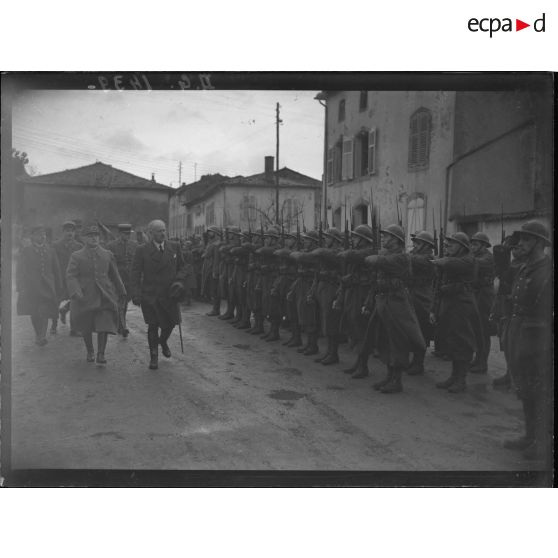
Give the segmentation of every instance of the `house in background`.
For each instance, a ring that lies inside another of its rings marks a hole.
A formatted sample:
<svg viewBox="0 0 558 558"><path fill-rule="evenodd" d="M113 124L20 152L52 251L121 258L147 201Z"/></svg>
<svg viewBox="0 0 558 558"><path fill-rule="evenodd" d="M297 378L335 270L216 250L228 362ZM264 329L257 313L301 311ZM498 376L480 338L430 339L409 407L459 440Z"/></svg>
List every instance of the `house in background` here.
<svg viewBox="0 0 558 558"><path fill-rule="evenodd" d="M15 222L22 226L30 226L37 223L45 225L49 231L49 236L56 238L62 234L61 226L64 221L71 220L84 225L99 221L115 234L119 223L131 223L136 231L144 230L149 221L157 218L165 220L168 215L169 198L173 188L155 182L154 176L149 180L118 169L100 162L89 165L59 172L30 177L25 172L16 177L16 186L14 190Z"/></svg>
<svg viewBox="0 0 558 558"><path fill-rule="evenodd" d="M266 228L274 222L282 222L285 231L296 231L297 227L311 229L315 227L319 221L319 216L322 182L285 167L274 172L274 157L265 157L265 172L247 177L242 176L230 177L219 175L208 175L201 178L199 182L183 186L175 191L170 203L169 228L171 236L184 237L202 233L210 226L215 225L221 227L229 225L239 226L243 230ZM276 187L279 191L279 216L276 220Z"/></svg>
<svg viewBox="0 0 558 558"><path fill-rule="evenodd" d="M470 235L483 230L495 244L501 241L502 215L505 229L510 233L528 218L550 219L552 208L552 90L534 89L516 91L322 91L317 98L326 102L326 137L324 203L328 222L342 228L347 219L355 226L370 222L370 205L378 208L381 224L402 222L408 239L416 230L439 228L441 222L447 232L462 230Z"/></svg>

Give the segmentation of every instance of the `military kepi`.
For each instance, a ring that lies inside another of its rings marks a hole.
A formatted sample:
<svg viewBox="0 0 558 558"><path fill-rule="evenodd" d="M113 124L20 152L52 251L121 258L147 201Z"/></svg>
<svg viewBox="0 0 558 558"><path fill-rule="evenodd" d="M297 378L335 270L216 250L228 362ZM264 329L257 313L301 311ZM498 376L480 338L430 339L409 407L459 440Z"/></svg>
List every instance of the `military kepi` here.
<svg viewBox="0 0 558 558"><path fill-rule="evenodd" d="M131 232L132 230L132 225L130 224L125 223L123 224L118 224L118 231L121 232Z"/></svg>

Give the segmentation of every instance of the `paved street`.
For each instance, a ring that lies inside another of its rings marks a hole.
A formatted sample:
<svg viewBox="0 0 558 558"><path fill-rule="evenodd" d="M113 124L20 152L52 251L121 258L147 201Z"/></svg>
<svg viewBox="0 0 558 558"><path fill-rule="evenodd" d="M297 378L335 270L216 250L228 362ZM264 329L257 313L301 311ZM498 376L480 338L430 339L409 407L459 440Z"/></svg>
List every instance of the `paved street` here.
<svg viewBox="0 0 558 558"><path fill-rule="evenodd" d="M129 318L131 334L128 340L110 337L105 368L86 362L81 339L68 337L68 327L63 325L45 348L35 347L28 317L15 317L14 340L12 450L13 468L247 469L392 470L524 470L534 466L502 447L501 440L521 432L521 406L511 391L493 391L489 381L504 372L502 356L493 350L489 377L471 377L469 392L460 396L436 389L434 383L445 376L450 364L428 355L425 377L406 377L404 394L386 395L373 391L372 384L384 372L380 362L371 358L372 377L355 381L340 371L354 357L341 350L342 365L325 367L277 343L267 343L216 319L206 317L207 305L199 302L183 310L184 355L181 351L177 328L169 342L174 357L160 360L159 371L149 371L145 324L138 309L133 306Z"/></svg>

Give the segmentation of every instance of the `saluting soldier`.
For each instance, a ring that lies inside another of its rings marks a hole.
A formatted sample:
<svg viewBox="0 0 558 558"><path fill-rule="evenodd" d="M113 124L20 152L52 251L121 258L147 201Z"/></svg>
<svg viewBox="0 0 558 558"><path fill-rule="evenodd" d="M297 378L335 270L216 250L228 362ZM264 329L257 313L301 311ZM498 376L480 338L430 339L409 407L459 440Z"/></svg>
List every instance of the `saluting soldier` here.
<svg viewBox="0 0 558 558"><path fill-rule="evenodd" d="M372 228L365 224L360 224L350 234L355 238L353 248L342 251L339 256L344 261L346 266L345 273L341 279L336 299L335 306L341 309L340 332L347 336L351 348L356 352L357 356L355 363L342 371L348 374L354 374L359 367L362 348L368 319L361 312L370 287L369 282L369 273L365 261L366 257L375 253L374 244L374 236Z"/></svg>
<svg viewBox="0 0 558 558"><path fill-rule="evenodd" d="M125 287L127 293L126 297L120 297L119 302L118 329L118 333L125 338L129 335L129 329L127 328L126 317L129 302L131 298L130 278L133 259L138 246L137 242L131 239L132 228L132 224L119 224L118 227L119 238L112 241L107 244L106 248L112 252L115 258L119 273Z"/></svg>
<svg viewBox="0 0 558 558"><path fill-rule="evenodd" d="M482 330L473 287L475 268L475 261L470 249L469 237L463 231L445 237L444 257L432 260L441 275L440 288L435 294L431 322L437 326L438 330L437 342L442 346L442 352L450 357L452 364L452 372L448 379L436 384L437 388L446 389L454 394L466 391L466 378L474 354L482 349Z"/></svg>
<svg viewBox="0 0 558 558"><path fill-rule="evenodd" d="M17 314L21 316L26 315L30 316L36 338L35 343L41 347L47 344L46 334L48 325L48 319L55 319L58 313L58 303L63 290L63 284L58 260L54 249L46 244L46 229L42 226L36 226L31 229L31 241L29 245L21 248L16 271L16 284L18 293L17 308Z"/></svg>
<svg viewBox="0 0 558 558"><path fill-rule="evenodd" d="M202 278L202 294L210 299L212 303L212 309L205 315L210 316L220 316L219 275L219 247L221 243L221 230L215 226L210 226L206 233L208 243L203 255Z"/></svg>
<svg viewBox="0 0 558 558"><path fill-rule="evenodd" d="M319 352L318 337L319 320L317 303L315 299L315 292L313 288L316 284L315 280L319 264L311 255L312 251L319 246L320 237L318 231L313 230L302 234L303 244L302 250L293 252L290 257L297 263L297 279L293 284L287 296L295 302L301 332L307 333L307 342L296 350L300 353L306 355L314 355Z"/></svg>
<svg viewBox="0 0 558 558"><path fill-rule="evenodd" d="M170 358L171 352L167 342L175 326L181 322L181 316L178 302L184 295L184 265L181 251L178 244L166 240L166 224L161 220L152 220L148 226L148 231L151 241L138 247L135 254L131 273L132 303L141 307L145 323L148 325L148 342L150 354L149 369L158 369L158 347L160 343L163 356Z"/></svg>
<svg viewBox="0 0 558 558"><path fill-rule="evenodd" d="M338 349L339 343L339 327L341 314L340 309L334 305L337 294L342 269L342 261L338 256L341 252L343 241L343 236L339 230L332 227L324 231L325 244L324 248L318 248L311 253L312 257L316 258L319 266L315 295L318 305L318 313L320 318L319 331L327 340L327 348L324 355L314 360L324 365L339 363Z"/></svg>
<svg viewBox="0 0 558 558"><path fill-rule="evenodd" d="M484 374L488 372L488 357L490 352L491 336L491 329L490 316L495 297L494 285L495 271L494 258L489 249L491 245L489 238L485 233L477 232L471 238L471 251L475 259L475 278L473 284L477 305L481 321L483 336L483 342L482 349L477 352L475 359L471 367L470 372Z"/></svg>
<svg viewBox="0 0 558 558"><path fill-rule="evenodd" d="M83 248L83 244L75 239L76 227L74 221L65 221L62 226L63 234L62 238L52 243L52 246L56 252L60 268L62 279L62 300L68 300L69 296L66 281L66 271L71 254L79 249ZM69 310L69 305L67 305L59 310L60 320L64 325L66 322L66 315ZM70 336L78 336L78 333L74 327L70 318ZM53 328L56 329L56 322L53 322Z"/></svg>
<svg viewBox="0 0 558 558"><path fill-rule="evenodd" d="M517 439L508 441L504 444L506 448L522 450L524 457L530 459L552 457L552 388L553 384L551 359L552 351L552 294L553 284L551 259L545 253L545 248L551 244L547 228L540 221L532 220L523 224L519 232L519 244L518 249L523 262L516 275L511 289L511 317L506 327L505 341L513 383L518 396L522 400L525 424L525 435Z"/></svg>
<svg viewBox="0 0 558 558"><path fill-rule="evenodd" d="M120 277L114 256L110 251L100 247L100 231L98 226L92 225L84 230L85 247L71 254L66 273L68 292L72 301L70 309L72 321L82 333L87 353L86 361L101 364L106 364L105 352L108 338L108 334L115 334L117 330L118 316L118 299L126 297L126 289ZM97 332L97 355L95 360L93 342L93 332Z"/></svg>
<svg viewBox="0 0 558 558"><path fill-rule="evenodd" d="M427 349L413 305L408 286L411 280L412 269L410 255L405 253L405 237L402 227L394 224L381 230L382 254L369 256L364 260L370 268L377 271L377 289L375 297L375 305L367 327L367 343L379 351L379 357L387 367L386 377L381 381L374 384L375 389L387 394L401 392L403 388L402 381L402 373L409 365L409 353L422 353Z"/></svg>
<svg viewBox="0 0 558 558"><path fill-rule="evenodd" d="M420 231L412 236L413 248L410 253L411 269L411 281L409 285L413 304L420 326L423 337L427 346L433 338L432 325L430 321L430 313L433 301L433 286L435 270L431 263L434 258L435 241L432 235L427 231ZM410 366L406 372L410 375L419 375L424 373L424 364L425 352L421 353L415 352Z"/></svg>

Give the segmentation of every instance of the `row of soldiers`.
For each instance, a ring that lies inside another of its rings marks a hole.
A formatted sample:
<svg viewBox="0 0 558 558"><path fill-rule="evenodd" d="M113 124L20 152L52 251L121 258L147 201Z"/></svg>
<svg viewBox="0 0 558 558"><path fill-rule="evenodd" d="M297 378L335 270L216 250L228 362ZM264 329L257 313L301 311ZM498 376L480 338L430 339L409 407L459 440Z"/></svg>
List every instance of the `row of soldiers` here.
<svg viewBox="0 0 558 558"><path fill-rule="evenodd" d="M512 248L513 242L498 248L499 254L515 255L513 261L500 270L499 292L494 287L496 269L489 239L482 231L469 238L463 231L444 237L443 253L436 257L437 241L427 230L412 235L413 250L406 253L404 229L395 224L381 229L381 245L372 227L363 224L344 234L335 228L298 233L284 233L278 226L254 233L231 226L224 230L211 226L207 232L208 244L203 256L202 292L212 300L212 309L209 313L269 342L280 340L280 325L288 324L291 335L283 344L307 356L318 355L315 360L325 366L339 363L339 343L347 341L355 354L355 362L343 371L358 379L368 377L368 357L373 354L386 364L386 376L373 387L385 395L403 391L403 372L413 375L424 374L424 360L427 346L434 341L436 353L451 361L451 375L436 386L452 393L466 392L468 373L486 374L493 324L497 323L509 370L524 404L527 434L509 447L525 450L528 457L535 454L535 424L549 426L541 417L543 392L548 383L549 364L544 358L550 326L549 314L525 321L524 316L539 315L550 300L548 279L534 282L522 276L531 274L527 261L536 260L544 277L551 276L551 264L543 249L550 243L548 231L541 223L533 221L524 224L514 237L518 247ZM529 344L521 327L511 328L515 335L510 337L510 325L518 315L526 324L536 321L538 337L529 337ZM521 351L532 355L536 346L537 362L517 356ZM320 336L327 340L325 351L318 356ZM534 406L539 409L539 421L535 420ZM226 310L221 314L221 301L226 301ZM540 378L534 384L524 378Z"/></svg>

